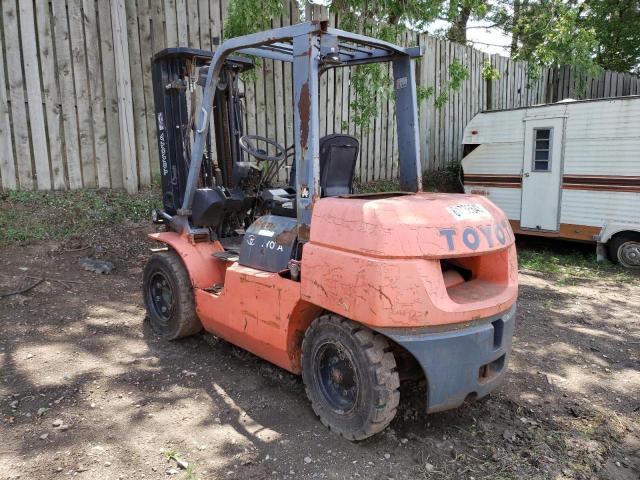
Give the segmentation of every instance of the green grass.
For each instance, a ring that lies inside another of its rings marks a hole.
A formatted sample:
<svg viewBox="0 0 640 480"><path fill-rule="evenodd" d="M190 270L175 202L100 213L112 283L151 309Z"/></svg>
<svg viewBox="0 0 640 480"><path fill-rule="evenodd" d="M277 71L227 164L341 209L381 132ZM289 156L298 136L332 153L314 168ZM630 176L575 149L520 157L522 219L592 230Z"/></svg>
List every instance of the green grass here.
<svg viewBox="0 0 640 480"><path fill-rule="evenodd" d="M121 223L128 219L134 222L149 218L152 209L160 206L160 190L146 190L134 195L108 190L76 190L78 191L57 192L10 191L0 197L0 244L62 239L68 236L82 234L94 229Z"/></svg>
<svg viewBox="0 0 640 480"><path fill-rule="evenodd" d="M548 247L539 248L527 246L518 246L518 259L520 268L559 276L562 283L571 284L575 279L604 278L620 281L636 283L640 283L640 278L637 274L609 261L596 262L595 247L589 250L576 249L568 250L567 244L559 243L557 247L552 249ZM560 251L561 248L569 251ZM572 244L568 244L570 249Z"/></svg>

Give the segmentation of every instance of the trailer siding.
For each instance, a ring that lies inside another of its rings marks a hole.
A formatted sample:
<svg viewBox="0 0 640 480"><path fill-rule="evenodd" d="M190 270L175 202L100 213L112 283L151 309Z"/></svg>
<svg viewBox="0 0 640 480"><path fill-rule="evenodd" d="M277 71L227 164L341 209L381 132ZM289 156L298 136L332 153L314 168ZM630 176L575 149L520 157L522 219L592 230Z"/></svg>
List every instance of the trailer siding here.
<svg viewBox="0 0 640 480"><path fill-rule="evenodd" d="M478 114L465 129L465 143L478 145L462 162L465 178L465 192L483 193L504 210L517 232L582 240L591 240L607 225L615 224L626 230L640 231L640 119L640 97L623 99L608 99L599 101L569 102L541 107ZM521 213L523 160L528 157L524 149L525 120L565 117L562 160L559 228L558 232L520 230L519 222ZM505 132L516 132L510 142L506 142ZM519 130L512 125L516 122L520 123Z"/></svg>
<svg viewBox="0 0 640 480"><path fill-rule="evenodd" d="M606 223L626 223L637 228L640 223L638 206L640 205L640 193L581 190L563 190L562 197L561 223L601 227Z"/></svg>

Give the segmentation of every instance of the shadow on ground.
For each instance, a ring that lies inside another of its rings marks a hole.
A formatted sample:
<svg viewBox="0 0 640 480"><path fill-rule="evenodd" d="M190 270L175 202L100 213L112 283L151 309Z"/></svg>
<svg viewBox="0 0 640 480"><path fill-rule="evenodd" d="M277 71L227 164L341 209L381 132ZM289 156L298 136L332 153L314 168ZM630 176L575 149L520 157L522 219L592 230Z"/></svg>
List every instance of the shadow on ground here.
<svg viewBox="0 0 640 480"><path fill-rule="evenodd" d="M191 464L197 478L445 478L634 478L638 476L640 361L640 321L637 315L640 287L596 281L567 286L546 275L523 273L516 336L507 384L491 397L442 414L424 415L421 392L407 387L396 419L384 433L356 445L333 435L317 421L306 399L300 379L214 337L202 335L171 343L160 341L146 326L139 290L143 257L121 262L112 276L101 276L79 270L73 253L52 253L34 246L9 248L0 254L6 267L1 276L3 291L23 280L25 273L59 278L75 283L45 282L25 295L0 299L1 435L5 440L0 452L0 477L52 478L54 474L76 474L91 478L164 478L167 469L178 468L162 454L173 449ZM67 428L53 427L58 418Z"/></svg>

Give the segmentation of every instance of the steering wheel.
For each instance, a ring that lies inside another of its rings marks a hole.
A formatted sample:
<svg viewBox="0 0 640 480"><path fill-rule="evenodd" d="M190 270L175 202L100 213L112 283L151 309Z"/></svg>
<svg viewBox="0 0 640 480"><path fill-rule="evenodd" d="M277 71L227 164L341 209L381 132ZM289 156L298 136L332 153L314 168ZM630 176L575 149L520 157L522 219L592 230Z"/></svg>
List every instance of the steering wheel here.
<svg viewBox="0 0 640 480"><path fill-rule="evenodd" d="M244 135L239 140L239 144L242 150L248 154L260 160L267 161L274 161L279 162L285 158L286 153L286 149L281 145L275 141L259 135ZM274 147L276 151L276 155L272 156L268 155L266 151L257 149L253 141L266 143Z"/></svg>

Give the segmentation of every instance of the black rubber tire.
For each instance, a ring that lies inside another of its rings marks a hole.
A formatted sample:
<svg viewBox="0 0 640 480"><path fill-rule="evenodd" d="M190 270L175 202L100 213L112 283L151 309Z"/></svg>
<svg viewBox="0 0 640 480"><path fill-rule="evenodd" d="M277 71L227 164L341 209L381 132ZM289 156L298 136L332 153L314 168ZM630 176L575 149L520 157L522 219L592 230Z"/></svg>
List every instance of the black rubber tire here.
<svg viewBox="0 0 640 480"><path fill-rule="evenodd" d="M325 426L349 440L362 440L382 431L393 419L396 413L400 397L399 389L400 383L395 358L386 338L361 325L334 314L327 314L316 319L306 331L302 346L302 376L313 410ZM357 380L357 395L353 407L347 412L334 408L322 390L317 357L323 346L328 344L339 345L349 357L355 371Z"/></svg>
<svg viewBox="0 0 640 480"><path fill-rule="evenodd" d="M624 232L614 236L614 237L609 240L608 245L610 259L615 262L627 268L635 269L639 269L640 266L627 264L623 258L621 261L621 249L626 242L635 242L640 243L640 233L630 232Z"/></svg>
<svg viewBox="0 0 640 480"><path fill-rule="evenodd" d="M173 340L196 334L202 330L202 325L196 314L192 285L187 271L182 261L176 252L170 250L152 254L148 260L143 273L143 296L152 330L162 338L168 340ZM167 317L163 319L154 306L150 286L152 279L159 275L165 278L172 295L172 306Z"/></svg>

